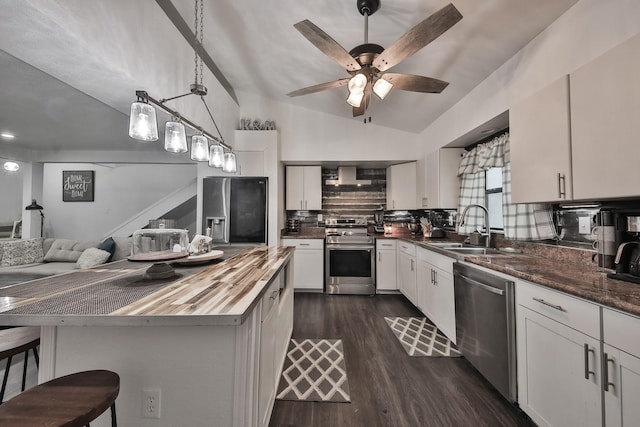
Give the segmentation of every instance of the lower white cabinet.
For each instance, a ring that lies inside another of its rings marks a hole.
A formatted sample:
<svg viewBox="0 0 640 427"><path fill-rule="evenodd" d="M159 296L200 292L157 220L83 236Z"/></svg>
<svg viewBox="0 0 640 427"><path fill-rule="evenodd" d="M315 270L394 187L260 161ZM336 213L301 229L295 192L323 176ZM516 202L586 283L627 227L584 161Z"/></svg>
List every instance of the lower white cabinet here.
<svg viewBox="0 0 640 427"><path fill-rule="evenodd" d="M415 252L416 250L415 245L402 241L397 242L397 282L398 288L413 304L417 306L417 269Z"/></svg>
<svg viewBox="0 0 640 427"><path fill-rule="evenodd" d="M276 355L276 342L279 319L279 283L276 279L266 292L262 300L262 308L260 342L259 373L258 412L260 426L268 426L277 388L277 382L279 371L278 361Z"/></svg>
<svg viewBox="0 0 640 427"><path fill-rule="evenodd" d="M397 256L396 252L397 248L397 241L392 239L376 239L376 288L377 292L392 291L398 289L397 284Z"/></svg>
<svg viewBox="0 0 640 427"><path fill-rule="evenodd" d="M438 328L442 333L455 343L456 339L454 282L453 275L453 259L426 249L418 247L417 252L418 269L417 274L417 306Z"/></svg>
<svg viewBox="0 0 640 427"><path fill-rule="evenodd" d="M324 283L324 239L282 239L283 246L294 246L296 249L294 254L293 267L293 275L294 289L298 290L315 291L323 291Z"/></svg>
<svg viewBox="0 0 640 427"><path fill-rule="evenodd" d="M518 280L516 289L518 380L518 399L521 409L528 414L538 426L571 427L602 426L600 334L599 309L597 305L557 292Z"/></svg>

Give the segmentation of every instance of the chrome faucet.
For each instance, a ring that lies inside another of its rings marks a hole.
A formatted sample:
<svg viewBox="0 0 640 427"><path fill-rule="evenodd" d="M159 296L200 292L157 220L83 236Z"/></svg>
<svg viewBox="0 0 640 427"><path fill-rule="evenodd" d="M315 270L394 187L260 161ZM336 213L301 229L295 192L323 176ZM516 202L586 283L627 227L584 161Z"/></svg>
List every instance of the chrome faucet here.
<svg viewBox="0 0 640 427"><path fill-rule="evenodd" d="M463 225L467 212L471 207L475 207L479 208L483 210L485 214L485 226L487 231L486 240L486 247L490 249L491 232L489 220L489 213L486 207L478 204L471 204L466 206L460 217L459 225Z"/></svg>

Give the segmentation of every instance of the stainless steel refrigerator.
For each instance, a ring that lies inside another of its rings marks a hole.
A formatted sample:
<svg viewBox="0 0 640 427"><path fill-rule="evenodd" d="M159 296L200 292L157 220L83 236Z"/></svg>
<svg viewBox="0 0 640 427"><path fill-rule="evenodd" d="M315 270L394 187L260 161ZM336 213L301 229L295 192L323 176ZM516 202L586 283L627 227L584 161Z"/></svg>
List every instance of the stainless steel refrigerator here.
<svg viewBox="0 0 640 427"><path fill-rule="evenodd" d="M268 179L264 177L205 177L203 181L203 234L212 236L214 243L227 244L267 244L268 216Z"/></svg>

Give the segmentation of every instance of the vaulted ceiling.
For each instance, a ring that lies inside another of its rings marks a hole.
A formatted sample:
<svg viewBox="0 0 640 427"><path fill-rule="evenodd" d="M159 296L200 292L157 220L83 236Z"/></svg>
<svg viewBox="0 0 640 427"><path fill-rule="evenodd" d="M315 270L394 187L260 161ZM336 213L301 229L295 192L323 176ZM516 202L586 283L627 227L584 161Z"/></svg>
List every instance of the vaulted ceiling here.
<svg viewBox="0 0 640 427"><path fill-rule="evenodd" d="M20 136L24 148L57 150L74 149L126 150L126 121L134 87L142 81L117 77L132 64L125 64L132 52L121 53L122 64L113 59L100 64L100 74L91 65L98 58L88 58L86 67L77 66L92 49L91 42L112 36L118 49L134 49L139 45L126 43L115 34L87 34L86 39L71 38L65 29L67 24L79 29L82 23L105 22L104 27L94 25L96 32L115 27L114 23L122 14L111 8L129 8L126 0L98 1L92 9L84 0L6 0L0 15L0 131L8 130ZM313 46L292 25L307 18L321 28L348 51L364 41L364 19L357 10L355 0L241 0L204 1L204 49L226 80L220 86L227 87L230 98L246 93L353 120L351 108L346 104L347 88L342 87L293 98L285 96L289 91L349 76L346 71ZM366 114L378 125L415 133L422 131L574 4L578 0L453 0L463 19L434 41L395 67L391 71L433 77L451 83L441 94L425 94L395 90L383 101L374 98ZM152 31L141 35L157 48L168 47L163 54L170 58L172 45L190 50L177 26L186 24L192 32L194 17L194 0L137 0L143 2L144 15L127 17L127 29L145 22ZM447 4L449 0L382 0L380 9L369 19L369 42L388 47L409 29ZM179 64L185 80L173 86L187 88L193 77L193 61ZM70 54L47 58L57 39ZM123 136L121 143L110 143L114 131ZM159 81L164 74L161 68L150 74ZM23 26L25 34L17 34L16 22ZM176 96L177 92L157 94L161 97ZM86 25L85 31L92 32L92 26Z"/></svg>

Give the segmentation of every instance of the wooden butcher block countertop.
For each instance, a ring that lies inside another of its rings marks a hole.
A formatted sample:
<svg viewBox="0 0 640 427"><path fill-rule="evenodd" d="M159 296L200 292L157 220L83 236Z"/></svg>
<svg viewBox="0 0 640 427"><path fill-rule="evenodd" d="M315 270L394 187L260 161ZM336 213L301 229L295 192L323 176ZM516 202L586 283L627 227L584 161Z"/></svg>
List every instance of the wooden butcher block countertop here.
<svg viewBox="0 0 640 427"><path fill-rule="evenodd" d="M0 325L42 326L47 325L111 326L172 325L240 325L258 302L263 294L292 256L294 249L290 247L271 247L261 246L244 249L229 258L202 265L174 265L177 275L168 279L144 279L145 271L153 264L145 262L120 261L87 270L81 270L36 280L0 289Z"/></svg>

